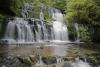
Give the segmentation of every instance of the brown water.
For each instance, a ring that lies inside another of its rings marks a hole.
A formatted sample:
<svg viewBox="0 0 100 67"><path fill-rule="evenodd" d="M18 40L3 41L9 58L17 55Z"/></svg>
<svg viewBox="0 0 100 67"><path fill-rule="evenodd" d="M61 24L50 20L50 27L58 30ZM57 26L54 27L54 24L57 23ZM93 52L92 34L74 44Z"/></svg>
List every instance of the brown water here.
<svg viewBox="0 0 100 67"><path fill-rule="evenodd" d="M12 46L14 47L10 46L5 48L5 47L0 48L0 54L4 54L5 53L9 55L17 56L18 55L22 55L26 56L31 55L39 54L43 56L58 56L56 55L61 56L67 56L71 57L76 56L79 54L79 55L83 55L88 54L95 53L98 51L92 48L85 48L81 47L78 45L69 44L65 45L57 45L51 44L53 45L49 44L49 45L39 46L31 46L33 45L29 46Z"/></svg>
<svg viewBox="0 0 100 67"><path fill-rule="evenodd" d="M21 56L26 57L24 56L28 57L33 56L33 57L37 55L44 57L56 57L67 58L67 60L76 60L74 59L78 56L83 56L91 54L96 53L99 51L97 50L96 49L87 47L88 48L85 47L73 44L60 45L54 44L45 45L47 44L40 46L36 45L38 46L31 46L33 45L27 46L29 45L23 46L17 46L19 45L15 46L16 45L11 46L11 45L8 47L1 47L0 50L0 56L2 56L1 59L4 55L5 58L5 56L9 56L16 57ZM52 64L50 65L45 65L45 67L50 67L48 66L52 67L55 65ZM57 65L60 67L63 67L59 65L65 64L64 63L64 62Z"/></svg>

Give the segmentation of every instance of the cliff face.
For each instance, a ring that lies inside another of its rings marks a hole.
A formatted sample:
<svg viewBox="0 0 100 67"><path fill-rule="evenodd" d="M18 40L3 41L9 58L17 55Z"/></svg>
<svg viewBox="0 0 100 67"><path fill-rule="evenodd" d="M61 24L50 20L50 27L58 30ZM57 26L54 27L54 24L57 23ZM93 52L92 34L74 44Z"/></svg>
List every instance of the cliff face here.
<svg viewBox="0 0 100 67"><path fill-rule="evenodd" d="M0 13L6 15L10 16L8 15L13 16L19 16L20 12L24 2L28 2L27 3L31 1L32 0L26 0L28 1L24 0L0 0Z"/></svg>
<svg viewBox="0 0 100 67"><path fill-rule="evenodd" d="M20 6L19 2L16 2L19 0L0 0L0 13L6 15L11 15L12 16L17 15L19 10Z"/></svg>
<svg viewBox="0 0 100 67"><path fill-rule="evenodd" d="M20 16L20 12L23 6L23 4L25 0L0 0L0 38L1 38L4 31L5 25L5 20L7 17ZM27 2L29 1L31 0L27 0Z"/></svg>

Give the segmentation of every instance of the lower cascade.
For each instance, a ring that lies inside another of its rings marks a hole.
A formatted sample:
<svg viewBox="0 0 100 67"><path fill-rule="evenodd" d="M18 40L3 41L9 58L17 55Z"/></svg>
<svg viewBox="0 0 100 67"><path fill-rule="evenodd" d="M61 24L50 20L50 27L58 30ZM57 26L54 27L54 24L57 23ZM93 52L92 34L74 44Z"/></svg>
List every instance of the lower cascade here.
<svg viewBox="0 0 100 67"><path fill-rule="evenodd" d="M17 42L30 42L34 41L34 36L29 24L28 24L27 20L26 22L23 18L15 18L15 20L11 21L8 22L8 24L4 38L5 39L11 40L15 40Z"/></svg>
<svg viewBox="0 0 100 67"><path fill-rule="evenodd" d="M68 34L67 27L58 21L55 21L53 24L54 37L54 40L59 40L68 41Z"/></svg>

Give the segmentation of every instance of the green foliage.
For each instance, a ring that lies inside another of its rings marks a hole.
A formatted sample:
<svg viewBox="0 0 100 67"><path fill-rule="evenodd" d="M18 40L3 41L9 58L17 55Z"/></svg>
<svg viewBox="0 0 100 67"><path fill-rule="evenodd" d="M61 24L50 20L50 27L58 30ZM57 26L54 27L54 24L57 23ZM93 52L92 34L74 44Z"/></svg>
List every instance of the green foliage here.
<svg viewBox="0 0 100 67"><path fill-rule="evenodd" d="M21 8L23 7L24 3L31 3L33 1L31 0L0 0L0 13L11 16L19 16L20 14Z"/></svg>
<svg viewBox="0 0 100 67"><path fill-rule="evenodd" d="M4 16L0 14L0 23L2 23L4 19Z"/></svg>
<svg viewBox="0 0 100 67"><path fill-rule="evenodd" d="M54 7L52 8L56 8L62 11L63 14L64 12L65 16L64 16L66 21L67 19L69 23L72 22L72 23L76 23L76 22L81 24L85 24L87 27L80 27L79 33L80 31L80 39L81 37L82 41L85 41L90 40L90 33L88 31L88 27L90 26L100 26L100 0L0 0L0 14L3 14L1 15L0 16L0 31L1 29L4 17L3 15L8 16L20 16L20 14L21 10L25 3L29 3L31 5L32 9L32 11L30 13L30 17L39 18L40 11L42 11L44 14L45 19L47 22L51 22L52 21L52 17L48 15L48 9ZM71 36L75 37L76 35L75 29L70 25L69 26L69 32L71 35Z"/></svg>
<svg viewBox="0 0 100 67"><path fill-rule="evenodd" d="M95 20L93 19L97 19L99 13L99 9L97 7L96 3L92 0L67 0L66 10L66 14L65 19L66 17L69 22L75 21L79 23L83 23L84 25L84 23L88 24L93 23L91 22Z"/></svg>
<svg viewBox="0 0 100 67"><path fill-rule="evenodd" d="M99 5L100 5L100 0L92 0Z"/></svg>
<svg viewBox="0 0 100 67"><path fill-rule="evenodd" d="M97 60L96 56L90 56L88 57L92 60L91 61L97 62Z"/></svg>
<svg viewBox="0 0 100 67"><path fill-rule="evenodd" d="M5 17L4 16L0 14L0 32L1 32L3 21L4 23L4 19Z"/></svg>
<svg viewBox="0 0 100 67"><path fill-rule="evenodd" d="M96 55L91 55L87 56L88 61L91 63L93 64L91 65L98 66L100 62L99 61L100 58L98 54Z"/></svg>
<svg viewBox="0 0 100 67"><path fill-rule="evenodd" d="M66 10L65 5L67 4L66 1L68 0L54 0L54 4L53 7L54 7L61 10L64 14L65 12L64 11Z"/></svg>
<svg viewBox="0 0 100 67"><path fill-rule="evenodd" d="M68 27L67 25L68 28L69 38L71 41L75 41L77 39L78 35L79 32L79 38L81 42L90 42L91 40L91 35L89 30L88 27L83 25L84 24L79 24L78 27L80 29L76 30L75 26L74 28L74 23L68 23ZM75 38L76 38L76 39L75 40Z"/></svg>
<svg viewBox="0 0 100 67"><path fill-rule="evenodd" d="M20 13L21 8L22 4L20 0L11 0L10 8L13 13L14 11L14 14L18 16Z"/></svg>
<svg viewBox="0 0 100 67"><path fill-rule="evenodd" d="M67 26L68 28L69 38L71 41L75 41L76 39L74 38L77 38L77 34L76 30L74 26L74 24L70 23L66 24L69 26Z"/></svg>
<svg viewBox="0 0 100 67"><path fill-rule="evenodd" d="M80 39L82 41L87 41L85 42L90 41L91 41L91 36L90 38L91 35L89 30L87 29L90 27L95 25L96 26L100 26L100 6L97 5L100 5L96 2L99 2L100 3L98 0L94 1L95 0L67 0L66 4L67 2L65 12L66 12L65 19L66 20L70 23L71 21L73 25L74 21L76 24L76 22L82 25L87 25L84 27L85 26L81 26L79 27ZM72 35L74 33L76 33L74 31L70 31Z"/></svg>
<svg viewBox="0 0 100 67"><path fill-rule="evenodd" d="M80 40L80 41L85 42L90 42L91 40L90 33L88 29L88 27L84 26L80 25L82 26L79 26L79 31L78 31L80 35L79 34Z"/></svg>
<svg viewBox="0 0 100 67"><path fill-rule="evenodd" d="M14 12L12 11L13 9L11 9L10 7L13 7L14 6L15 7L16 4L14 3L14 4L13 3L14 1L17 1L17 0L0 0L0 11L2 14L5 14L5 15L15 15ZM16 8L13 8L16 9ZM12 5L13 4L13 5Z"/></svg>
<svg viewBox="0 0 100 67"><path fill-rule="evenodd" d="M4 15L0 14L0 37L1 39L4 33L4 28L5 30L4 26L4 22L6 17Z"/></svg>
<svg viewBox="0 0 100 67"><path fill-rule="evenodd" d="M32 18L34 14L34 17L39 18L39 14L42 9L47 19L47 20L49 19L50 20L49 18L51 18L47 16L46 12L47 13L47 10L49 7L55 7L60 9L65 9L63 8L64 6L63 3L66 3L64 2L65 0L62 1L58 1L58 0L2 0L0 1L0 7L1 7L0 13L6 14L5 15L10 15L10 16L20 16L21 9L24 6L25 3L29 3L32 6L32 12L30 14ZM58 6L59 5L59 6ZM47 17L48 17L48 18Z"/></svg>

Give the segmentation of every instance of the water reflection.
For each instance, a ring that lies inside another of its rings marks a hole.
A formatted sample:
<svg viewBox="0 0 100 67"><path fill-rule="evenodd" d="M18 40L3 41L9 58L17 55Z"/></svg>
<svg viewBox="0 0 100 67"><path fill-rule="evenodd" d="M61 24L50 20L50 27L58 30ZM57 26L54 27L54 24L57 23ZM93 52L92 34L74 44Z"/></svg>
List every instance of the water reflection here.
<svg viewBox="0 0 100 67"><path fill-rule="evenodd" d="M88 53L87 51L81 48L80 49L80 50L79 49L79 46L74 44L68 44L66 45L62 44L63 45L54 44L54 43L52 44L46 45L48 44L43 45L39 46L41 45L34 46L30 45L31 46L22 46L18 47L20 46L1 48L0 49L0 62L1 66L0 64L1 67L4 66L9 66L9 64L12 63L10 66L10 67L14 66L15 67L24 67L22 66L27 67L91 67L90 63L89 63L86 61L85 60L83 57L82 58L81 60L79 57L80 54L82 56L81 54L82 53L83 54L84 51ZM81 52L78 52L76 51L80 51ZM78 53L79 53L80 53L79 55ZM84 60L82 60L83 58ZM18 65L20 66L17 66Z"/></svg>

